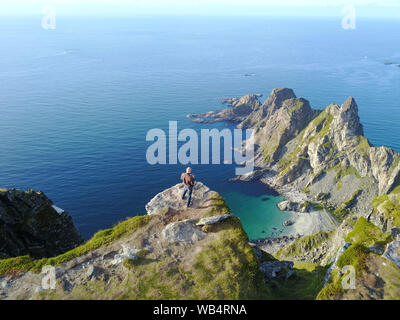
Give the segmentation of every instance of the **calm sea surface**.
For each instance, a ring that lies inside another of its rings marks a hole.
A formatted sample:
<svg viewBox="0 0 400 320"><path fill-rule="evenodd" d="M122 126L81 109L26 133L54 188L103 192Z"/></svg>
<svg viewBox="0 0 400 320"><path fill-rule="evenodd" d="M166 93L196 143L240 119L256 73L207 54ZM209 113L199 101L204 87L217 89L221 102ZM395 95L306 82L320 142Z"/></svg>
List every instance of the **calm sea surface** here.
<svg viewBox="0 0 400 320"><path fill-rule="evenodd" d="M184 165L149 166L144 155L150 143L145 141L147 130L154 128L168 129L168 120L178 120L178 129L191 128L196 129L233 127L228 124L202 125L189 122L185 115L220 108L221 98L261 92L265 97L276 87L292 87L298 96L309 99L313 108L322 108L331 103L342 104L350 94L356 98L367 137L376 145L385 144L400 152L400 66L383 64L387 61L400 63L400 20L357 20L357 30L342 30L340 19L219 18L190 17L111 19L58 17L56 30L42 30L40 16L0 19L0 188L10 187L43 190L56 204L69 212L83 235L87 238L100 229L108 228L127 217L144 214L144 206L155 194L177 183ZM274 196L269 189L258 183L231 183L226 180L235 174L233 165L194 165L196 178L225 196L234 213L240 216L251 239L270 235L276 228L284 233L282 223L290 214L278 212L276 205L282 198Z"/></svg>

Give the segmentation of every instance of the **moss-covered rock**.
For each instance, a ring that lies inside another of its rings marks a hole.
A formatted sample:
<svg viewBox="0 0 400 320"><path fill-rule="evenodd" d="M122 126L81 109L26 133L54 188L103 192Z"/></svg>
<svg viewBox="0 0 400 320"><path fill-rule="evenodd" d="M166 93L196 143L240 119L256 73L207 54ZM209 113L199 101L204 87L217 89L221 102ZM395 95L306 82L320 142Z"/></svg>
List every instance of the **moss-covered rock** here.
<svg viewBox="0 0 400 320"><path fill-rule="evenodd" d="M390 194L377 197L374 199L373 204L374 211L371 218L378 225L389 231L391 227L400 227L400 187L396 187Z"/></svg>
<svg viewBox="0 0 400 320"><path fill-rule="evenodd" d="M358 220L352 232L347 235L346 241L355 244L359 244L364 246L368 248L369 247L374 245L377 246L382 246L384 247L387 243L391 241L391 234L384 234L380 228L361 216Z"/></svg>
<svg viewBox="0 0 400 320"><path fill-rule="evenodd" d="M305 236L301 238L297 239L288 245L279 250L275 255L275 256L281 260L283 259L288 260L295 260L299 257L301 257L310 252L317 247L323 243L329 240L331 233L323 231L312 235Z"/></svg>
<svg viewBox="0 0 400 320"><path fill-rule="evenodd" d="M391 241L391 234L386 234L377 226L361 216L354 226L353 230L348 234L345 240L351 245L341 254L336 263L336 268L332 272L329 283L318 294L317 299L327 300L328 299L400 299L400 280L396 279L400 274L400 269L391 261L380 256L384 250L385 246ZM343 287L343 281L347 280L349 273L341 272L349 266L353 266L355 272L354 287Z"/></svg>

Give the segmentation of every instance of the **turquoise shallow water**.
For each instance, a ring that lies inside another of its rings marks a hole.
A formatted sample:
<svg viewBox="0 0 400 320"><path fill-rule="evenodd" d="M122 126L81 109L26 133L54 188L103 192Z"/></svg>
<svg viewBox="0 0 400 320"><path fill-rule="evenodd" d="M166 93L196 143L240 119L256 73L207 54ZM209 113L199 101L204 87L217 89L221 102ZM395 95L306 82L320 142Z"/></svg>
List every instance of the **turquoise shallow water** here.
<svg viewBox="0 0 400 320"><path fill-rule="evenodd" d="M247 17L152 17L118 18L58 17L56 30L42 30L40 17L25 17L0 18L0 151L0 188L9 187L42 190L60 207L70 212L80 231L87 238L100 229L108 228L124 218L145 213L145 204L157 193L177 183L185 165L150 165L146 163L145 152L150 144L145 141L147 131L154 128L168 129L168 120L177 120L179 129L232 128L229 124L220 123L207 126L190 122L185 115L221 108L220 102L222 98L255 93L269 94L276 87L292 87L297 95L309 99L313 108L322 108L334 102L341 105L350 94L356 98L367 137L376 145L386 144L400 152L400 104L400 69L396 65L384 66L385 61L400 62L400 20L357 20L357 30L346 31L341 28L341 19ZM276 212L275 200L267 187L253 184L237 185L227 180L235 174L233 165L193 165L197 179L225 196L236 214L241 217L246 229L257 238L263 229L269 233L273 226L280 228L282 215ZM274 200L262 202L259 198L266 195Z"/></svg>
<svg viewBox="0 0 400 320"><path fill-rule="evenodd" d="M292 218L291 214L286 212L280 211L277 206L277 204L285 199L281 196L266 195L256 196L247 195L237 192L230 192L223 195L229 204L233 214L237 215L241 220L251 240L255 240L267 237L273 237L286 235L291 231L291 227L284 227L281 223Z"/></svg>

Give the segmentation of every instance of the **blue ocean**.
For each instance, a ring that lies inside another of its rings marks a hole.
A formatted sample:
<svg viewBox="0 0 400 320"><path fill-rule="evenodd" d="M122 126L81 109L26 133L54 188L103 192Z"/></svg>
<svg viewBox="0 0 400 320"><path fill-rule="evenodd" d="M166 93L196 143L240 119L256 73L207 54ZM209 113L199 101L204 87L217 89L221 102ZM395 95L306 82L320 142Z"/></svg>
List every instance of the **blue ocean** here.
<svg viewBox="0 0 400 320"><path fill-rule="evenodd" d="M254 93L264 94L264 100L275 87L292 87L298 96L309 100L313 108L323 108L332 103L342 104L350 94L357 100L366 135L374 145L386 145L400 152L400 67L385 62L400 63L400 20L358 19L356 30L342 30L341 19L249 17L151 17L115 18L58 17L56 30L43 30L40 17L27 17L0 18L0 188L16 188L41 190L59 206L70 213L82 234L87 238L100 229L109 228L127 217L145 214L145 204L157 193L179 182L180 173L186 168L182 165L149 165L146 161L146 150L151 143L145 140L148 129L159 128L168 131L169 121L178 121L178 129L231 128L231 124L222 123L207 125L189 122L187 115L221 108L220 99ZM275 205L283 199L260 183L228 182L234 175L235 165L194 165L193 169L197 179L223 195L235 214L239 216L252 239L263 237L282 227L289 214L279 212Z"/></svg>

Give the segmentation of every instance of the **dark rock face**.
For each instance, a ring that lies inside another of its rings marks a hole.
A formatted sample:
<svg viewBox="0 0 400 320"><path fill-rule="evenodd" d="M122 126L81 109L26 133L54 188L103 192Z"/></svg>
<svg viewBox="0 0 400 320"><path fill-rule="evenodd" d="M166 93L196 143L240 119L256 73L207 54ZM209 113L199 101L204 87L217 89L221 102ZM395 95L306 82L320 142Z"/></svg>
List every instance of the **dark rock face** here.
<svg viewBox="0 0 400 320"><path fill-rule="evenodd" d="M287 279L293 275L294 274L294 270L293 269L294 263L290 261L266 261L268 262L264 262L260 265L260 269L264 274L266 283L267 282L269 282L274 279L281 279L279 280Z"/></svg>
<svg viewBox="0 0 400 320"><path fill-rule="evenodd" d="M313 110L307 100L302 98L297 98L291 89L284 88L282 89L274 89L264 104L259 108L255 110L242 122L237 126L240 128L248 128L250 127L254 129L254 141L256 146L257 153L255 161L256 165L260 167L270 166L279 160L283 149L286 144L300 133L319 112L318 110Z"/></svg>
<svg viewBox="0 0 400 320"><path fill-rule="evenodd" d="M74 248L83 242L83 239L74 225L71 216L66 212L54 206L51 200L47 198L44 193L31 190L25 192L21 190L12 189L0 191L0 257L13 257L25 255L30 255L38 258L56 256Z"/></svg>

